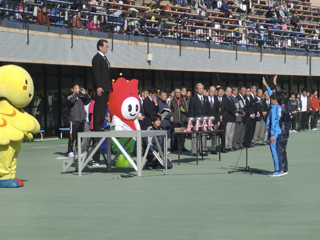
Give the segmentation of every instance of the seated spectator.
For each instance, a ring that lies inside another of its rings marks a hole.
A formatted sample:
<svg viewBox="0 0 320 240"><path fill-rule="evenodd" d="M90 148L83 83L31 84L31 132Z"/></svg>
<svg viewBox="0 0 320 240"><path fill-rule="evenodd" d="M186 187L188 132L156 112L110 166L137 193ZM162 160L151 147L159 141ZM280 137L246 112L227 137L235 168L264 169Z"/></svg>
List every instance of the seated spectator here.
<svg viewBox="0 0 320 240"><path fill-rule="evenodd" d="M80 29L84 28L83 27L83 25L81 19L81 11L78 11L76 15L74 16L72 20L72 24L73 28Z"/></svg>
<svg viewBox="0 0 320 240"><path fill-rule="evenodd" d="M197 11L197 15L202 15L202 16L204 15L205 17L207 9L205 4L204 0L197 0L195 7L194 7Z"/></svg>
<svg viewBox="0 0 320 240"><path fill-rule="evenodd" d="M268 6L271 8L273 8L275 4L274 0L271 0Z"/></svg>
<svg viewBox="0 0 320 240"><path fill-rule="evenodd" d="M122 25L121 31L120 29L119 34L128 35L129 33L128 29L125 25L123 27Z"/></svg>
<svg viewBox="0 0 320 240"><path fill-rule="evenodd" d="M165 7L165 11L172 11L172 9L170 5L168 3Z"/></svg>
<svg viewBox="0 0 320 240"><path fill-rule="evenodd" d="M97 21L96 28L98 32L103 32L103 28L100 20L98 17Z"/></svg>
<svg viewBox="0 0 320 240"><path fill-rule="evenodd" d="M270 19L273 23L274 24L278 24L279 22L273 8L269 7L268 10L268 12L266 14L266 18Z"/></svg>
<svg viewBox="0 0 320 240"><path fill-rule="evenodd" d="M146 168L150 170L152 169L163 168L162 164L160 164L156 157L151 153L150 155L149 152L147 157L148 161L146 163ZM154 116L151 116L151 120L152 126L148 127L147 131L156 130L162 130L160 126L161 124L160 116L156 115L152 115ZM157 137L162 153L164 153L164 137L162 136L157 136ZM152 138L152 146L153 148L156 152L160 157L160 155L158 147L154 138ZM167 155L167 168L170 169L173 167L171 160Z"/></svg>
<svg viewBox="0 0 320 240"><path fill-rule="evenodd" d="M97 27L95 23L93 21L93 17L91 17L90 16L89 21L86 25L87 30L92 31L97 31Z"/></svg>
<svg viewBox="0 0 320 240"><path fill-rule="evenodd" d="M290 22L290 24L294 26L295 27L294 30L296 31L300 31L300 25L299 27L300 23L299 20L297 16L296 12L294 12Z"/></svg>
<svg viewBox="0 0 320 240"><path fill-rule="evenodd" d="M280 10L277 6L277 8L275 8L275 12L277 17L280 24L284 22L282 15L280 14Z"/></svg>
<svg viewBox="0 0 320 240"><path fill-rule="evenodd" d="M41 11L38 12L36 23L38 25L44 25L49 26L50 24L49 17L47 13L47 9L46 6L43 6L41 10Z"/></svg>
<svg viewBox="0 0 320 240"><path fill-rule="evenodd" d="M227 2L229 0L223 0L223 2L221 8L221 12L223 12L229 16L229 18L232 18L232 11Z"/></svg>

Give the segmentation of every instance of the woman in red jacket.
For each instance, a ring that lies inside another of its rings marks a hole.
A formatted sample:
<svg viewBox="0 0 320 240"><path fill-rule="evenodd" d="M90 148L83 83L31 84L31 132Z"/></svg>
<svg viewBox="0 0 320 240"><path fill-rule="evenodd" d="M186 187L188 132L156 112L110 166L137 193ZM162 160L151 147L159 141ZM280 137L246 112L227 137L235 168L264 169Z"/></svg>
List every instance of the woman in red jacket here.
<svg viewBox="0 0 320 240"><path fill-rule="evenodd" d="M317 96L318 93L317 90L313 89L312 94L310 97L311 107L312 108L311 115L311 128L313 131L317 131L319 129L315 128L317 127L317 123L319 114L319 100Z"/></svg>

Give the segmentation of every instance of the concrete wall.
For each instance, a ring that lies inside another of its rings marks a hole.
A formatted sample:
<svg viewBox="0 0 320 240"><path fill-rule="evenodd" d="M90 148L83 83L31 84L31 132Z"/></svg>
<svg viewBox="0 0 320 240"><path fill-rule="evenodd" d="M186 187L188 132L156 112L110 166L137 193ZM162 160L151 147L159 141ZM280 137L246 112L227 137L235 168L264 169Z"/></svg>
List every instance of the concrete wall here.
<svg viewBox="0 0 320 240"><path fill-rule="evenodd" d="M150 65L147 61L147 43L134 41L114 40L114 48L111 52L111 42L108 38L110 47L107 55L112 67L123 68L170 70L213 72L246 73L312 76L320 76L320 58L303 56L287 55L285 60L284 54L263 53L262 58L256 48L253 52L243 51L238 51L237 58L235 50L211 49L211 57L209 58L208 48L182 46L180 57L179 46L175 45L150 43L150 53L154 56ZM46 32L30 31L29 40L29 44L27 44L27 31L23 29L16 29L0 27L0 61L20 62L54 64L85 66L91 66L91 59L96 53L96 43L99 38L80 36L74 36L73 45L71 49L71 34L59 34Z"/></svg>

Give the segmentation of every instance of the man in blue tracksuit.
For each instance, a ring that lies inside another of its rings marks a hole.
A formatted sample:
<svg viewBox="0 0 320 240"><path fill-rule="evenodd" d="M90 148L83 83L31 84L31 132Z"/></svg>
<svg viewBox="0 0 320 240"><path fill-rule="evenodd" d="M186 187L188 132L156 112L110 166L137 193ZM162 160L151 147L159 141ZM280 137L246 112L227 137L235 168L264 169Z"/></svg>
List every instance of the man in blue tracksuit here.
<svg viewBox="0 0 320 240"><path fill-rule="evenodd" d="M282 162L281 153L282 131L280 127L280 119L282 115L282 110L280 104L282 100L282 94L278 92L275 94L272 92L265 79L263 77L263 83L267 88L268 93L271 98L271 109L267 119L267 126L268 132L270 139L270 147L274 163L275 171L274 173L268 175L271 177L280 177L286 174L283 171L283 166L285 165L286 169L288 164L283 164ZM286 132L285 128L283 132ZM286 117L287 114L284 113ZM285 150L285 154L286 156L286 152Z"/></svg>
<svg viewBox="0 0 320 240"><path fill-rule="evenodd" d="M282 166L282 170L284 174L284 175L288 174L288 166L287 153L286 151L290 128L290 108L288 102L288 94L280 89L280 88L277 84L277 76L276 74L273 80L273 81L276 93L277 92L281 92L282 98L281 103L279 102L281 106L281 115L279 123L282 132L278 143L279 147L279 157L281 160ZM272 94L271 89L268 90L268 86L264 79L263 83L267 88L269 94Z"/></svg>
<svg viewBox="0 0 320 240"><path fill-rule="evenodd" d="M282 169L282 165L280 155L279 142L281 135L281 131L279 123L281 115L281 107L279 104L282 98L280 93L274 93L271 97L271 108L268 116L267 119L266 126L267 124L268 135L270 138L270 147L274 163L275 170L276 171L268 175L271 177L280 177L284 175ZM271 91L272 90L268 87L270 89L266 89ZM270 94L268 90L269 96Z"/></svg>

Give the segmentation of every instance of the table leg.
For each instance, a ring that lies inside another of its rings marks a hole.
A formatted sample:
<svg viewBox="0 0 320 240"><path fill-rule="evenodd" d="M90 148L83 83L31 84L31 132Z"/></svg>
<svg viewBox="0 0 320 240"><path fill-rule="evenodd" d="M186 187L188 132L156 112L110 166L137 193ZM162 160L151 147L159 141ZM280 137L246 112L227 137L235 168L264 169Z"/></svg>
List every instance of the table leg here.
<svg viewBox="0 0 320 240"><path fill-rule="evenodd" d="M108 171L111 171L111 166L112 168L111 163L112 165L111 152L111 138L107 138L107 167Z"/></svg>
<svg viewBox="0 0 320 240"><path fill-rule="evenodd" d="M142 134L138 133L137 140L137 166L138 170L137 172L137 176L142 176L142 168L143 166L142 167L141 156L141 150L142 144L141 146L142 141L141 139L141 135Z"/></svg>
<svg viewBox="0 0 320 240"><path fill-rule="evenodd" d="M221 161L221 143L220 138L221 137L217 136L218 137L219 151L219 161Z"/></svg>
<svg viewBox="0 0 320 240"><path fill-rule="evenodd" d="M182 135L178 134L177 133L178 143L178 165L180 165L180 136ZM171 145L172 147L172 144Z"/></svg>
<svg viewBox="0 0 320 240"><path fill-rule="evenodd" d="M78 175L80 176L82 175L81 170L82 172L82 166L81 151L81 138L78 134L78 139L77 143L78 147Z"/></svg>
<svg viewBox="0 0 320 240"><path fill-rule="evenodd" d="M201 153L200 152L202 159L203 162L203 147L202 138L202 134L200 134L200 141L199 139L200 143L200 151Z"/></svg>
<svg viewBox="0 0 320 240"><path fill-rule="evenodd" d="M195 136L196 134L196 162L198 166L198 143L199 145L198 140L198 135L196 132Z"/></svg>

